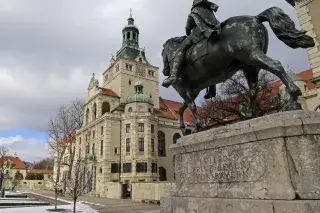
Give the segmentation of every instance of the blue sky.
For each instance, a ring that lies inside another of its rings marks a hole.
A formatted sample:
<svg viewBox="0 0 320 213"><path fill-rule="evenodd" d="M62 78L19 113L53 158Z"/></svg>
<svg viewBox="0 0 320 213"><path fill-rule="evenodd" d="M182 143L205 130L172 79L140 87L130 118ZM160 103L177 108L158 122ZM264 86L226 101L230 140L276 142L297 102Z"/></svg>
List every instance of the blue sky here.
<svg viewBox="0 0 320 213"><path fill-rule="evenodd" d="M183 35L185 22L193 0L107 0L67 0L27 0L1 0L0 15L0 101L0 145L6 145L11 149L12 155L15 151L23 160L32 161L47 157L50 157L46 143L46 134L47 122L57 111L58 107L74 99L85 99L87 95L87 87L92 73L95 72L101 81L101 75L108 66L111 57L121 46L122 39L121 30L126 24L130 8L133 8L133 15L140 30L140 47L145 47L148 60L162 70L162 61L161 57L162 45L168 38ZM215 0L220 7L217 16L220 21L232 16L241 15L255 15L272 6L278 6L285 10L297 24L298 22L295 10L283 0L243 0L237 3L233 0ZM309 68L306 51L301 49L293 50L287 47L274 36L270 30L270 47L268 55L279 60L285 65L289 64L293 71L299 72ZM160 95L165 98L176 100L182 100L173 89L160 88ZM165 77L160 75L160 83ZM201 103L201 97L196 102Z"/></svg>

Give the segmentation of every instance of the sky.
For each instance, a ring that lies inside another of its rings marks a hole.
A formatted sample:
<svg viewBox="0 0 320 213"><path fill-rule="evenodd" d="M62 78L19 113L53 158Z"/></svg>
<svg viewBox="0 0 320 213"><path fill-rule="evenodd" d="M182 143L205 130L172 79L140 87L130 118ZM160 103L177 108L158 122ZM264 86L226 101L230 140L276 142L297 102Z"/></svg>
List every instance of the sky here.
<svg viewBox="0 0 320 213"><path fill-rule="evenodd" d="M183 35L187 17L192 4L192 0L81 0L0 0L0 145L8 146L12 154L16 152L24 161L35 161L49 156L46 141L47 121L56 113L59 106L77 98L83 100L87 97L87 89L92 73L96 74L102 83L101 75L107 68L112 54L120 49L122 41L122 28L126 25L130 9L132 7L135 24L140 28L140 47L145 47L148 61L162 70L162 61L161 57L162 45L168 38ZM274 6L281 7L298 25L298 20L294 9L283 0L243 0L239 1L231 0L214 0L220 7L216 15L218 19L222 21L232 16L243 15L256 15L268 8ZM299 72L309 68L306 51L300 49L294 50L287 47L275 37L270 30L270 46L268 55L281 61L283 65L289 65L293 71ZM167 89L160 87L160 95L165 98L181 101L181 99L172 88ZM160 85L164 78L161 74L160 79ZM198 99L196 103L201 103L202 99Z"/></svg>

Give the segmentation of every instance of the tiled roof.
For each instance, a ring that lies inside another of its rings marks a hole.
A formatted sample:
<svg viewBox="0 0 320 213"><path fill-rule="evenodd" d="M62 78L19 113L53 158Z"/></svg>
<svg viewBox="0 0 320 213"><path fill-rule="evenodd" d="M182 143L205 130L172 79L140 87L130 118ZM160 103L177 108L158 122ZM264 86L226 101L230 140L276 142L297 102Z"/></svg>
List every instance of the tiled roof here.
<svg viewBox="0 0 320 213"><path fill-rule="evenodd" d="M53 174L53 170L49 170L35 169L31 169L33 170L29 170L28 172L33 173L43 174L47 174L52 175Z"/></svg>
<svg viewBox="0 0 320 213"><path fill-rule="evenodd" d="M160 117L177 120L179 119L179 109L182 104L182 103L174 101L161 98L159 99L160 103ZM192 123L194 122L194 118L192 113L190 109L189 108L185 110L184 117L185 122ZM201 110L200 106L199 108L198 106L198 110Z"/></svg>
<svg viewBox="0 0 320 213"><path fill-rule="evenodd" d="M101 88L100 87L101 91L102 96L103 95L115 97L117 97L119 96L115 94L117 93L114 93L111 89Z"/></svg>
<svg viewBox="0 0 320 213"><path fill-rule="evenodd" d="M23 163L19 157L15 157L9 156L7 157L1 157L0 160L0 164L1 164L5 161L10 160L14 165L13 169L26 169L26 164L24 162Z"/></svg>

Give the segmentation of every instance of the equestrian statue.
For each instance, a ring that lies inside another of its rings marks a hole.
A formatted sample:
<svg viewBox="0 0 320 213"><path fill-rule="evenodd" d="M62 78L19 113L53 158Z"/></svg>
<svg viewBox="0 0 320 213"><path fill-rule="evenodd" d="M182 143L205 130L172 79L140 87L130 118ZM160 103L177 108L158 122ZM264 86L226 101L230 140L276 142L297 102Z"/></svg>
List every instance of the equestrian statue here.
<svg viewBox="0 0 320 213"><path fill-rule="evenodd" d="M296 28L294 23L288 15L281 9L277 7L273 7L266 10L256 16L240 16L232 17L221 23L216 18L214 14L218 10L218 6L208 0L194 0L186 25L186 36L172 38L165 42L162 53L164 65L163 74L169 77L163 82L162 86L167 87L172 86L184 100L179 112L180 122L180 127L184 135L188 132L185 127L183 116L185 110L189 107L192 112L196 122L193 132L199 132L201 129L201 120L196 107L195 100L202 90L207 89L206 99L214 97L216 93L216 85L230 78L240 70L244 73L248 82L249 89L253 90L257 87L259 71L262 69L266 70L277 76L285 84L290 96L290 102L286 110L298 110L302 109L298 102L298 98L302 93L289 76L279 61L271 58L266 55L269 43L268 31L262 22L268 22L271 28L277 37L288 46L294 49L299 48L309 48L315 46L313 38L307 35L305 31L301 31ZM294 0L285 0L294 6Z"/></svg>

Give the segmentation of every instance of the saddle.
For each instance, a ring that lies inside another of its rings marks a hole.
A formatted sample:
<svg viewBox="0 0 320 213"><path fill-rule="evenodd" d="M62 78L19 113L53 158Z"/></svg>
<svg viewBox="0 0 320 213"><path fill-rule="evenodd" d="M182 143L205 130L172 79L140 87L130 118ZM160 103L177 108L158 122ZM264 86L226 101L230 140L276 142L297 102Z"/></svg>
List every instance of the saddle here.
<svg viewBox="0 0 320 213"><path fill-rule="evenodd" d="M208 54L208 40L206 37L195 44L190 48L189 49L186 54L186 60L187 64L192 64L199 59Z"/></svg>
<svg viewBox="0 0 320 213"><path fill-rule="evenodd" d="M191 64L193 63L202 57L208 54L208 40L207 38L203 38L196 43L191 46L186 53L186 58L185 58L188 63L186 64ZM179 45L183 42L186 37L187 36L181 36L183 37L179 37L173 38L173 42L172 47L173 49L177 49ZM175 51L169 59L168 57L168 63L171 63L175 56Z"/></svg>

